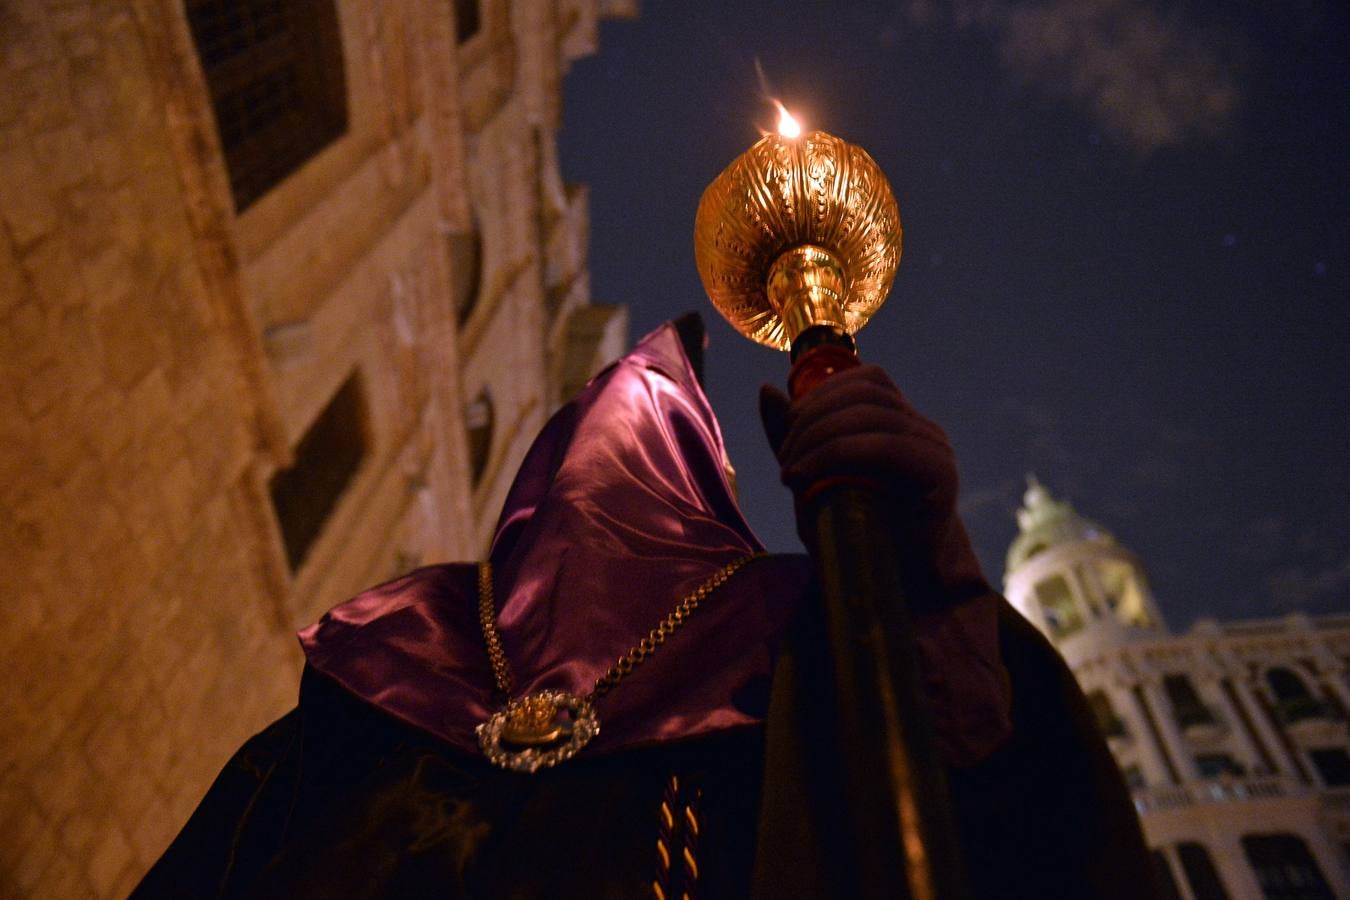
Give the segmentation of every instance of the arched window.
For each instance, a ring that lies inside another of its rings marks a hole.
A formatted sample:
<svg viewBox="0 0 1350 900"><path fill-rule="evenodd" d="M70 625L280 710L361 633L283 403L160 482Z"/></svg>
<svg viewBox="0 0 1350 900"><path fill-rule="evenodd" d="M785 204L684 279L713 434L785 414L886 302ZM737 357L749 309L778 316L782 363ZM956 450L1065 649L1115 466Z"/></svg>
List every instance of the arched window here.
<svg viewBox="0 0 1350 900"><path fill-rule="evenodd" d="M1259 835L1244 835L1241 840L1244 852L1256 876L1266 900L1333 900L1333 893L1305 842L1296 835L1285 833Z"/></svg>
<svg viewBox="0 0 1350 900"><path fill-rule="evenodd" d="M1040 604L1048 627L1053 637L1064 637L1082 628L1083 620L1068 582L1063 576L1055 575L1036 585L1035 592Z"/></svg>
<svg viewBox="0 0 1350 900"><path fill-rule="evenodd" d="M1183 729L1192 726L1213 724L1215 720L1213 714L1197 693L1189 677L1184 674L1170 674L1163 677L1163 686L1170 702L1177 722Z"/></svg>
<svg viewBox="0 0 1350 900"><path fill-rule="evenodd" d="M236 210L242 211L347 129L346 92L340 30L334 0L186 0L185 11L211 99Z"/></svg>
<svg viewBox="0 0 1350 900"><path fill-rule="evenodd" d="M300 567L325 523L359 468L368 448L366 403L359 375L354 373L343 384L296 445L293 466L275 473L270 482L270 492L290 567L294 570Z"/></svg>
<svg viewBox="0 0 1350 900"><path fill-rule="evenodd" d="M1321 717L1325 712L1323 705L1311 694L1302 678L1292 670L1286 667L1274 667L1266 671L1266 681L1275 700L1276 711L1282 722L1290 724L1307 719Z"/></svg>
<svg viewBox="0 0 1350 900"><path fill-rule="evenodd" d="M495 415L492 400L488 390L485 386L465 409L465 424L468 441L469 465L472 486L477 487L483 477L490 457L495 421Z"/></svg>
<svg viewBox="0 0 1350 900"><path fill-rule="evenodd" d="M1230 896L1225 888L1211 857L1208 851L1202 844L1191 842L1182 842L1176 846L1181 865L1196 900L1230 900Z"/></svg>

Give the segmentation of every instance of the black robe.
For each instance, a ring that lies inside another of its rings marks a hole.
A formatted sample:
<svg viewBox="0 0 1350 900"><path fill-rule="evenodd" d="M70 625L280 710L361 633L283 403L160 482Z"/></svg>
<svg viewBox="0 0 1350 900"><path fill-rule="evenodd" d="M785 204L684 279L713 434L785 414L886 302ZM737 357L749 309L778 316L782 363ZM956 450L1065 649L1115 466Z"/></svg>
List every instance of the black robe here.
<svg viewBox="0 0 1350 900"><path fill-rule="evenodd" d="M669 897L715 898L848 896L847 879L830 867L845 856L825 780L803 784L801 746L817 739L770 719L767 739L793 746L765 753L766 729L753 727L709 737L576 759L532 775L501 771L373 708L317 673L306 671L297 708L244 745L226 766L184 829L134 892L133 897L629 898L654 896L654 880ZM1000 649L1013 684L1013 737L990 757L973 767L947 772L972 892L977 898L1147 898L1153 896L1148 856L1127 790L1073 676L1047 641L1004 601L1000 611ZM810 614L801 617L782 654L776 688L774 708L814 704L810 652Z"/></svg>

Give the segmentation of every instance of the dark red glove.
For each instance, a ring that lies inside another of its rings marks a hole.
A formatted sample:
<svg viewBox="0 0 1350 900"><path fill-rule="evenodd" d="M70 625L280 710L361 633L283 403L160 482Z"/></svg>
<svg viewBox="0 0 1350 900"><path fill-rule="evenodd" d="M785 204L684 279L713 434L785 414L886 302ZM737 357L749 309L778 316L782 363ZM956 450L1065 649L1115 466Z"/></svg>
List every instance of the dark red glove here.
<svg viewBox="0 0 1350 900"><path fill-rule="evenodd" d="M916 411L880 367L866 365L837 372L795 402L771 385L761 388L760 407L765 429L780 464L782 481L793 489L797 505L799 533L808 547L812 545L812 501L823 491L837 484L862 484L882 493L892 516L893 533L877 539L895 541L920 652L926 690L932 703L939 742L949 763L959 766L971 765L988 755L1010 735L1011 688L997 648L997 596L985 579L956 510L958 479L954 453L942 428Z"/></svg>

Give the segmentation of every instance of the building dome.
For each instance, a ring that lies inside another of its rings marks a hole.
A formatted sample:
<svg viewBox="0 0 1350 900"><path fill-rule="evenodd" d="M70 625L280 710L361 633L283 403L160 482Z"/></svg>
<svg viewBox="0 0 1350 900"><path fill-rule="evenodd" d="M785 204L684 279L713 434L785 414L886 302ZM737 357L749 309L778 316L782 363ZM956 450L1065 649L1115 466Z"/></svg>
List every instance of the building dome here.
<svg viewBox="0 0 1350 900"><path fill-rule="evenodd" d="M1028 475L1028 486L1023 499L1023 507L1016 512L1019 533L1010 546L1004 570L1010 574L1028 560L1052 546L1062 544L1092 541L1113 545L1116 541L1107 531L1095 523L1079 515L1069 502L1055 499L1034 475Z"/></svg>
<svg viewBox="0 0 1350 900"><path fill-rule="evenodd" d="M1033 477L1029 477L1023 508L1017 511L1019 531L1008 552L1004 580L1005 594L1010 603L1038 627L1066 654L1085 653L1144 635L1166 633L1139 560L1100 525L1079 515L1069 502L1058 500Z"/></svg>

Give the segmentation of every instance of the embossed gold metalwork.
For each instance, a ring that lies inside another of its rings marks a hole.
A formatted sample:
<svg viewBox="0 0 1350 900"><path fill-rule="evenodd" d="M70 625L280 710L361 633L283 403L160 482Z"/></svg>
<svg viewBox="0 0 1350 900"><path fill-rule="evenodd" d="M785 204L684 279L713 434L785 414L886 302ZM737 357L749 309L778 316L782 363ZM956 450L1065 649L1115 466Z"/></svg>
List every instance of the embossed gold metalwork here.
<svg viewBox="0 0 1350 900"><path fill-rule="evenodd" d="M491 564L485 561L478 566L479 620L498 691L508 700L505 706L475 728L481 750L492 763L506 769L533 773L572 758L599 733L600 725L594 705L671 637L710 595L746 563L765 554L756 553L728 563L681 600L661 622L598 678L592 691L583 697L549 689L510 700L513 680L497 626Z"/></svg>
<svg viewBox="0 0 1350 900"><path fill-rule="evenodd" d="M883 172L863 149L818 130L793 139L770 133L731 163L704 191L695 221L695 259L710 301L736 330L759 343L787 350L798 333L813 324L835 324L855 334L886 300L900 259L902 227L897 204ZM837 294L838 310L831 304Z"/></svg>

